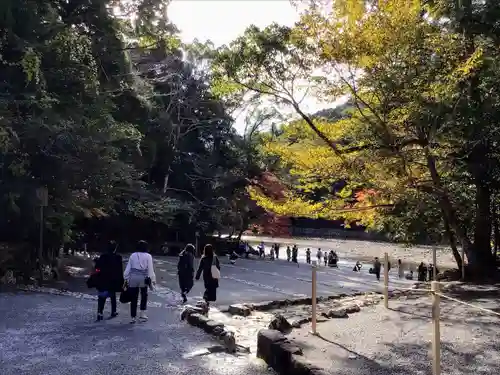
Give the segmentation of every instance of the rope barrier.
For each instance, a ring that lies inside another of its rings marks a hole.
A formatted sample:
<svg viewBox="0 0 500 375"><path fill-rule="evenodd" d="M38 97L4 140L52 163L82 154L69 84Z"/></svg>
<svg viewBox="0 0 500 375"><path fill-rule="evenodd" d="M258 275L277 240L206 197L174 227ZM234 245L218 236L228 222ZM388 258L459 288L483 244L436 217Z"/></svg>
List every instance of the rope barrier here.
<svg viewBox="0 0 500 375"><path fill-rule="evenodd" d="M433 293L443 298L447 299L465 306L471 307L484 312L500 317L500 313L494 311L490 309L485 308L460 300L456 298L451 297L441 293Z"/></svg>

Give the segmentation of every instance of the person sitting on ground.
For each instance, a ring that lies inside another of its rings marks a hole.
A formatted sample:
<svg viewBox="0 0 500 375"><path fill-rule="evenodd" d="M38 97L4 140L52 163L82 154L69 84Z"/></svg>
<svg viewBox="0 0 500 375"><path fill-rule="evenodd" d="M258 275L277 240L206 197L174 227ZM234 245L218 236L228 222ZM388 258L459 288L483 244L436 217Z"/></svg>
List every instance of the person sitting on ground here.
<svg viewBox="0 0 500 375"><path fill-rule="evenodd" d="M333 250L329 252L328 259L328 265L331 267L337 267L337 264L338 258Z"/></svg>
<svg viewBox="0 0 500 375"><path fill-rule="evenodd" d="M360 261L357 261L353 269L354 272L359 272L362 267L362 263L361 265Z"/></svg>
<svg viewBox="0 0 500 375"><path fill-rule="evenodd" d="M239 257L234 250L229 256L229 260L231 264L235 264L236 261Z"/></svg>
<svg viewBox="0 0 500 375"><path fill-rule="evenodd" d="M410 272L405 275L405 278L408 280L413 280L413 272L411 269Z"/></svg>

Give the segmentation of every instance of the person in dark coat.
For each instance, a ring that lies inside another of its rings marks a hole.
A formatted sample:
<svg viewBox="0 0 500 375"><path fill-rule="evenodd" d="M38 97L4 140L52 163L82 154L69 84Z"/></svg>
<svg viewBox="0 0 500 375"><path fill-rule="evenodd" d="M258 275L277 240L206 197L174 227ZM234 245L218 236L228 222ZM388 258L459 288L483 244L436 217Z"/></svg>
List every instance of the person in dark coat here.
<svg viewBox="0 0 500 375"><path fill-rule="evenodd" d="M427 277L427 271L428 273L427 267L423 264L425 263L421 262L417 269L417 280L420 282L425 282Z"/></svg>
<svg viewBox="0 0 500 375"><path fill-rule="evenodd" d="M219 285L219 279L212 277L212 265L215 265L220 272L220 264L218 259L214 252L212 245L208 244L204 248L204 252L199 265L198 269L196 273L196 280L199 280L201 275L203 275L205 290L203 297L208 308L210 302L216 302L216 292Z"/></svg>
<svg viewBox="0 0 500 375"><path fill-rule="evenodd" d="M121 292L124 284L123 273L123 261L121 256L116 253L117 249L117 244L112 240L108 245L107 251L100 256L95 262L96 268L99 272L99 278L97 283L98 297L98 308L97 321L103 320L103 311L107 297L109 297L111 301L111 312L110 319L114 318L118 316L117 307L116 293Z"/></svg>
<svg viewBox="0 0 500 375"><path fill-rule="evenodd" d="M375 257L373 265L373 272L375 275L378 281L380 281L381 265L381 263L378 257Z"/></svg>
<svg viewBox="0 0 500 375"><path fill-rule="evenodd" d="M187 298L186 294L188 294L192 288L194 283L194 260L195 248L192 244L188 244L184 249L179 255L179 259L177 267L178 271L179 284L183 300L183 304L187 302Z"/></svg>

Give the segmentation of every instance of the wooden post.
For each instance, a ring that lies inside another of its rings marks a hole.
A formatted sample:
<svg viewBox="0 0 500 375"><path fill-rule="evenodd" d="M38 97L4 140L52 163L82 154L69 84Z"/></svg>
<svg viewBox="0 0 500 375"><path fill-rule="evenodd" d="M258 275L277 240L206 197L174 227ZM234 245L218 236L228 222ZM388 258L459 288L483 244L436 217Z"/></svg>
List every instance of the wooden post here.
<svg viewBox="0 0 500 375"><path fill-rule="evenodd" d="M461 260L462 258L461 271L462 281L465 281L465 253L464 246L462 246L461 251Z"/></svg>
<svg viewBox="0 0 500 375"><path fill-rule="evenodd" d="M40 211L40 217L39 238L38 259L39 283L41 287L43 280L43 246L44 224L44 207L48 207L48 189L45 187L41 187L36 190L36 195L39 201Z"/></svg>
<svg viewBox="0 0 500 375"><path fill-rule="evenodd" d="M436 280L431 282L432 300L432 321L433 325L432 346L432 351L433 375L440 375L441 371L440 364L440 305L440 297L435 293L439 293L439 284Z"/></svg>
<svg viewBox="0 0 500 375"><path fill-rule="evenodd" d="M312 303L311 301L312 309L311 329L311 333L315 335L317 334L317 311L316 313L317 297L316 283L317 273L317 263L316 261L312 261L312 290L311 297Z"/></svg>
<svg viewBox="0 0 500 375"><path fill-rule="evenodd" d="M435 246L433 248L433 269L434 267L433 274L433 281L436 281L437 279L437 250Z"/></svg>
<svg viewBox="0 0 500 375"><path fill-rule="evenodd" d="M384 255L384 304L385 308L389 309L389 261L388 254L387 251Z"/></svg>

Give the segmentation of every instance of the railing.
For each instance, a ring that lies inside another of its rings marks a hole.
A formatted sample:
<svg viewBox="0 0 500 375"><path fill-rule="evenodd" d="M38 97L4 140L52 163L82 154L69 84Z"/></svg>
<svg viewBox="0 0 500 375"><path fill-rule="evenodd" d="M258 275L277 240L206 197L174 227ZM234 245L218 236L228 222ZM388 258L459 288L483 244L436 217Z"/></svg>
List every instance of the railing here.
<svg viewBox="0 0 500 375"><path fill-rule="evenodd" d="M495 316L500 318L500 313L490 309L475 305L447 295L441 292L441 283L435 280L430 282L430 289L424 288L411 288L393 287L392 290L419 292L429 294L432 300L432 314L431 318L432 324L432 371L433 375L441 375L441 345L440 322L440 303L441 299L445 299L481 312ZM317 264L314 260L312 263L312 288L311 292L312 302L311 334L318 335L317 328L317 318L316 314L317 306ZM384 307L389 310L389 279L388 275L389 269L388 265L389 259L388 254L384 253L384 285L383 289L384 301ZM357 283L362 285L373 286L372 284L365 283L358 281ZM436 255L434 250L433 261L436 266ZM434 278L437 276L434 273Z"/></svg>

